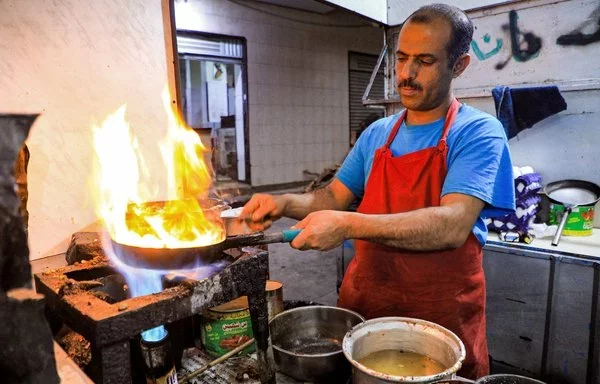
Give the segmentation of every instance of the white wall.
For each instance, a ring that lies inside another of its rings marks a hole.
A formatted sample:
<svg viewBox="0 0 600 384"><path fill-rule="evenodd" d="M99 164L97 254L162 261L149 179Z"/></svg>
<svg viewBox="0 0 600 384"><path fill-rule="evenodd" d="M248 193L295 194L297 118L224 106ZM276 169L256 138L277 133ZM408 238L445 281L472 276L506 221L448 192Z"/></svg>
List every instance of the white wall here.
<svg viewBox="0 0 600 384"><path fill-rule="evenodd" d="M344 11L336 11L326 16L252 2L247 3L268 12L283 15L286 19L253 10L228 1L210 0L189 0L175 3L177 30L191 30L243 37L247 38L249 98L249 132L251 175L251 183L255 186L299 181L303 179L303 171L320 172L325 168L342 161L349 147L348 51L378 54L382 45L383 31L371 26L368 22ZM368 27L348 28L316 26L309 23L355 25L362 24ZM299 23L288 18L305 21Z"/></svg>
<svg viewBox="0 0 600 384"><path fill-rule="evenodd" d="M160 96L167 83L167 69L161 0L101 0L91 1L69 0L1 0L0 8L0 113L41 113L32 129L27 143L31 153L28 176L29 190L29 239L32 259L64 252L72 234L95 221L88 185L92 159L91 134L92 123L98 123L120 106L127 103L127 117L134 131L152 140L167 123Z"/></svg>
<svg viewBox="0 0 600 384"><path fill-rule="evenodd" d="M495 115L495 109L490 89L497 85L507 85L516 87L540 84L557 84L567 103L567 110L541 121L509 141L515 164L532 166L541 173L545 183L568 178L579 178L600 184L600 168L597 164L598 150L600 143L600 67L600 42L584 46L560 46L555 43L558 37L569 32L586 19L599 4L597 0L549 1L536 0L470 13L476 28L474 38L483 52L489 52L496 44L497 39L502 39L504 45L498 53L484 60L479 60L471 49L472 64L456 83L457 94L466 102ZM508 13L512 8L518 12L520 28L524 31L531 31L542 38L542 48L538 56L525 62L518 62L513 59L501 70L495 70L494 65L510 56L510 40L507 33L502 31L502 24L508 23ZM487 45L482 38L489 33L490 41Z"/></svg>

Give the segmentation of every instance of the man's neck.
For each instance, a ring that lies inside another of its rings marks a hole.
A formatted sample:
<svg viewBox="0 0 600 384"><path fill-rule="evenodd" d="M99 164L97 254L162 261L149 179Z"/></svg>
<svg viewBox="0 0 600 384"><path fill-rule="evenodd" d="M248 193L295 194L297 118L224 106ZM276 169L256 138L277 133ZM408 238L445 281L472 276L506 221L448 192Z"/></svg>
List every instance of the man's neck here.
<svg viewBox="0 0 600 384"><path fill-rule="evenodd" d="M432 109L424 111L410 110L407 111L406 124L411 125L420 125L427 124L446 117L449 108L454 98L451 93L448 98L438 106Z"/></svg>

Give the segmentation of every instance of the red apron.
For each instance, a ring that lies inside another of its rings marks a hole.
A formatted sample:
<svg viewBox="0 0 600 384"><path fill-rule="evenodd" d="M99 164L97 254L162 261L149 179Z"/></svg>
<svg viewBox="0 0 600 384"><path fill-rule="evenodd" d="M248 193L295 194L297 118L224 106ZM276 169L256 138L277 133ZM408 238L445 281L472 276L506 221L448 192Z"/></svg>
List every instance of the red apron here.
<svg viewBox="0 0 600 384"><path fill-rule="evenodd" d="M387 316L400 316L424 319L442 325L457 334L466 346L466 359L458 375L472 379L487 375L489 370L485 323L485 283L482 262L482 247L472 232L464 245L457 249L428 252L409 251L366 241L356 240L356 255L347 269L340 291L338 306L356 311L368 319ZM406 115L405 111L395 125L385 145L377 149L363 199L357 212L368 214L384 214L404 212L440 205L442 188L447 172L447 150L446 138L460 105L455 98L448 111L441 138L436 147L427 148L394 158L389 147Z"/></svg>

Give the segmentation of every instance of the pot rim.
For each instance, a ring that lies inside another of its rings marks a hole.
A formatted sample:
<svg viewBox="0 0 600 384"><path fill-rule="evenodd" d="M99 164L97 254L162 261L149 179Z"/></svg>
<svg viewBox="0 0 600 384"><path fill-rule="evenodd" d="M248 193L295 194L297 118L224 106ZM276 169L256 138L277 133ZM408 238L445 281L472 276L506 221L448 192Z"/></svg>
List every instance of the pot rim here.
<svg viewBox="0 0 600 384"><path fill-rule="evenodd" d="M461 368L466 356L466 352L464 344L460 338L455 333L444 327L436 323L421 319L405 317L381 317L368 320L353 327L345 336L342 345L342 350L347 360L352 364L355 369L374 377L392 382L413 383L417 383L434 382L455 374ZM396 322L432 328L444 333L459 345L460 355L454 365L439 373L434 375L422 376L398 376L385 374L371 369L358 362L351 356L350 349L351 338L354 333L373 324L380 323L391 323Z"/></svg>
<svg viewBox="0 0 600 384"><path fill-rule="evenodd" d="M273 317L269 322L269 326L277 319L286 315L290 313L296 312L300 312L304 310L317 308L324 309L331 309L351 314L357 317L361 322L356 325L359 325L365 322L365 318L359 314L353 311L335 306L315 305L307 306L290 309L282 312ZM303 358L320 358L334 356L343 353L343 344L339 351L323 353L311 354L292 352L278 346L272 341L272 345L273 349L285 354L296 357Z"/></svg>

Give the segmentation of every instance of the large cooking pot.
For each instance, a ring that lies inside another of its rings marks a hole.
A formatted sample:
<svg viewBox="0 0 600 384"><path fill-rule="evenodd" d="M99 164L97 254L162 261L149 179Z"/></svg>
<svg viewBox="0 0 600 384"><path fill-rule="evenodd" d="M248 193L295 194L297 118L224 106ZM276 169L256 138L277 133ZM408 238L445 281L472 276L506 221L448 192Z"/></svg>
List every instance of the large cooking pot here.
<svg viewBox="0 0 600 384"><path fill-rule="evenodd" d="M465 348L461 340L451 331L437 324L427 321L418 319L401 317L385 317L369 320L356 326L345 336L343 343L343 353L353 366L353 384L413 383L425 384L447 379L452 379L461 366L465 358ZM372 353L384 350L398 350L418 353L429 357L437 361L447 368L442 372L434 375L424 376L394 376L375 371L356 361Z"/></svg>
<svg viewBox="0 0 600 384"><path fill-rule="evenodd" d="M347 332L354 326L364 321L363 317L352 311L342 308L327 306L306 306L285 311L274 317L270 322L270 329L274 358L278 370L298 380L303 381L331 383L345 383L350 376L350 365L345 358L342 351L342 341Z"/></svg>
<svg viewBox="0 0 600 384"><path fill-rule="evenodd" d="M561 180L547 184L544 189L544 193L548 198L552 204L557 205L561 208L562 216L556 233L551 244L557 246L561 237L569 216L578 215L578 221L583 225L585 224L588 228L581 227L580 230L589 229L589 235L593 226L594 207L600 198L600 186L590 182L581 180ZM559 210L553 208L555 216ZM590 211L591 215L587 216ZM582 217L585 213L586 217Z"/></svg>

